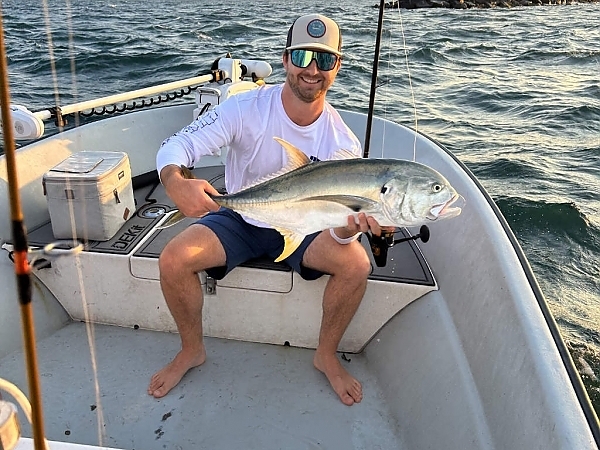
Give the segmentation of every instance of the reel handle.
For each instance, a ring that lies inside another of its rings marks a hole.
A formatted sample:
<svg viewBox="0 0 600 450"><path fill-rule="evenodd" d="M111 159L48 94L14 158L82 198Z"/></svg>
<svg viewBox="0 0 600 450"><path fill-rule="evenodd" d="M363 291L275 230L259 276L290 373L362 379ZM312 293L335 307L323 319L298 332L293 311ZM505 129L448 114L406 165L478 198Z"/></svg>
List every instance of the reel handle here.
<svg viewBox="0 0 600 450"><path fill-rule="evenodd" d="M424 243L428 242L430 237L430 229L425 225L421 226L418 234L412 236L394 240L394 232L385 232L380 236L375 236L370 233L366 233L376 265L379 267L385 267L387 263L388 249L399 243L419 239Z"/></svg>

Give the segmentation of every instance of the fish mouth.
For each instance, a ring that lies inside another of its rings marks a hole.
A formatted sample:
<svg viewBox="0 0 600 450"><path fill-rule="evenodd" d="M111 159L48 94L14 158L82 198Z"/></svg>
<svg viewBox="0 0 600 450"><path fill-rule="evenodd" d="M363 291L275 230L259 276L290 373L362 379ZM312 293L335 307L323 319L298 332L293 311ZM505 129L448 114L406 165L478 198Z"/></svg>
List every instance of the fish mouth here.
<svg viewBox="0 0 600 450"><path fill-rule="evenodd" d="M442 218L450 218L458 216L462 212L462 208L466 205L466 201L463 197L458 194L454 194L454 195L451 199L444 203L433 206L428 213L427 218L431 220L436 220Z"/></svg>

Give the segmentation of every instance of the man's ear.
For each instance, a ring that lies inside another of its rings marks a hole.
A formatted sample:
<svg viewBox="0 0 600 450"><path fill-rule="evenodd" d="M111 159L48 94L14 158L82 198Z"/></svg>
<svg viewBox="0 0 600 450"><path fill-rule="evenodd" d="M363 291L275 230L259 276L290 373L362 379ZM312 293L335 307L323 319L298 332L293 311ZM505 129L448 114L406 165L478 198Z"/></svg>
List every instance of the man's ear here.
<svg viewBox="0 0 600 450"><path fill-rule="evenodd" d="M285 49L282 55L282 61L284 69L287 73L287 66L289 59L288 53Z"/></svg>

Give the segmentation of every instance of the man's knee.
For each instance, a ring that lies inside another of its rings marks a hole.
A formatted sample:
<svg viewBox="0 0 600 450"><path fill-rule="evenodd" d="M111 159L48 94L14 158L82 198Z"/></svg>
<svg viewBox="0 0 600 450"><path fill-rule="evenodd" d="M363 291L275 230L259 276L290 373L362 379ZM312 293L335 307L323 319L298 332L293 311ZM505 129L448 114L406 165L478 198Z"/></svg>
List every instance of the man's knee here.
<svg viewBox="0 0 600 450"><path fill-rule="evenodd" d="M171 241L164 248L159 256L159 270L162 276L166 275L178 273L181 267L185 267L185 264L182 264L182 256L183 252L180 251L174 243L175 242Z"/></svg>
<svg viewBox="0 0 600 450"><path fill-rule="evenodd" d="M350 252L343 258L341 267L339 272L350 279L358 280L362 281L367 279L372 270L371 262L366 252L360 243L355 242Z"/></svg>
<svg viewBox="0 0 600 450"><path fill-rule="evenodd" d="M369 258L366 252L362 251L360 254L361 255L357 260L354 265L354 269L356 276L362 279L366 279L371 274L372 270L372 266Z"/></svg>
<svg viewBox="0 0 600 450"><path fill-rule="evenodd" d="M161 276L178 275L188 273L196 273L209 268L225 265L226 257L223 247L214 232L205 226L193 225L185 230L167 243L160 255L159 260L159 268Z"/></svg>

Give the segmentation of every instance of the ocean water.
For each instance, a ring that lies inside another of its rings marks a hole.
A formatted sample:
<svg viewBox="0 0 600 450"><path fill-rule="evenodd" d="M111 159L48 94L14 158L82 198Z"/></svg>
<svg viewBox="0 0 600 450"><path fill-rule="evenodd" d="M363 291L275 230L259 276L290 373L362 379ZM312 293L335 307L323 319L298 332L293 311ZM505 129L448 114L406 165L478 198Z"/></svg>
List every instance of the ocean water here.
<svg viewBox="0 0 600 450"><path fill-rule="evenodd" d="M600 142L600 4L477 10L386 10L376 101L376 115L416 128L445 145L475 173L505 215L526 254L596 408L600 412ZM46 3L29 0L4 0L2 4L13 103L26 105L33 111L55 105L56 97L65 104L189 77L207 70L214 59L229 52L236 58L265 59L275 68L270 82L284 81L280 57L290 21L307 12L321 12L335 18L342 26L345 56L342 69L328 98L335 107L367 111L377 18L376 1L339 0L334 6L323 7L324 2L277 0L226 2L155 0L50 0Z"/></svg>

